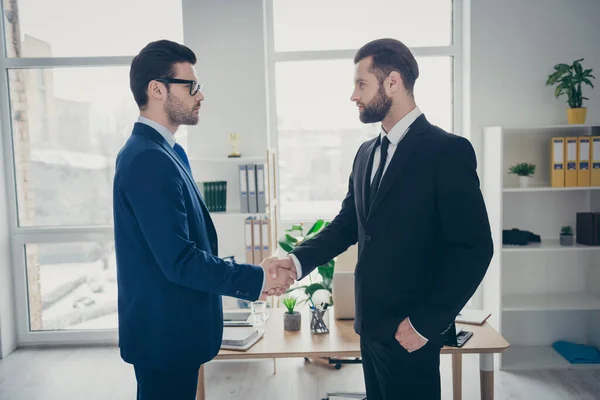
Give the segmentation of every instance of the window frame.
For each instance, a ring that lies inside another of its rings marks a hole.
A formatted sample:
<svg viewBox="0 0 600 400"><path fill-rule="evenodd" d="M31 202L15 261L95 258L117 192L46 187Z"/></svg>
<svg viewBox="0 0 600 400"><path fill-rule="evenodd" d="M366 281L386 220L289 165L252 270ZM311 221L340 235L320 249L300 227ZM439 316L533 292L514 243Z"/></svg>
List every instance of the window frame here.
<svg viewBox="0 0 600 400"><path fill-rule="evenodd" d="M271 147L278 148L278 128L277 115L276 82L275 72L277 63L283 62L306 61L317 61L343 59L353 59L357 49L302 51L275 51L274 44L274 9L273 2L278 0L265 0L265 26L267 82L267 94L268 114L267 129L269 137L269 143ZM444 46L409 47L415 57L431 57L448 56L452 58L452 131L461 135L463 131L463 79L462 75L463 67L463 34L462 30L463 22L463 0L452 0L452 44ZM279 204L278 211L279 231L293 224L302 222L306 224L321 216L312 216L308 221L301 221L296 218L281 218ZM281 174L277 174L277 184L280 188L280 178Z"/></svg>
<svg viewBox="0 0 600 400"><path fill-rule="evenodd" d="M30 331L29 304L27 272L26 245L33 244L114 241L114 229L112 225L25 227L19 226L16 173L10 100L9 71L15 69L35 69L69 67L129 67L134 56L65 57L47 58L42 57L22 58L7 56L4 2L0 2L1 17L0 18L0 134L2 142L4 163L3 167L6 179L8 220L11 243L11 267L15 313L17 345L90 344L118 344L118 329L80 330L38 331Z"/></svg>

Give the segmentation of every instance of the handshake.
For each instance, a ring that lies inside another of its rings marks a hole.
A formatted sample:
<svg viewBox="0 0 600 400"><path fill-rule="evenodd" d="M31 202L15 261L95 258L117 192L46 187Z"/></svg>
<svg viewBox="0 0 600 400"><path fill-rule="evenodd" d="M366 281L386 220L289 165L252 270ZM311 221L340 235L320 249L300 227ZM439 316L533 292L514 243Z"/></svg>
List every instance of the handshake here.
<svg viewBox="0 0 600 400"><path fill-rule="evenodd" d="M265 286L261 295L261 300L271 295L280 296L285 293L297 278L296 266L290 256L283 258L269 257L264 260L260 265L263 269L265 273Z"/></svg>

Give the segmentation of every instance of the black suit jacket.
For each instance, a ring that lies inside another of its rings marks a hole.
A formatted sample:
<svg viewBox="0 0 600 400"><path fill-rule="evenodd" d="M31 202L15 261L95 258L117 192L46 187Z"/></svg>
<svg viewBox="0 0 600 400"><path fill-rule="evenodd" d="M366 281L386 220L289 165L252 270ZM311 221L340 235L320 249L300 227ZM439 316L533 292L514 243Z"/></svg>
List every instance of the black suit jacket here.
<svg viewBox="0 0 600 400"><path fill-rule="evenodd" d="M381 181L380 188L370 210L367 203L373 156L376 146L377 137L362 144L354 160L347 193L339 213L321 233L294 249L293 253L301 263L303 277L358 242L358 259L355 271L355 329L358 334L377 340L392 340L400 322L407 317L418 332L433 342L442 343L442 334L473 294L485 275L493 254L493 247L487 213L479 185L473 148L467 139L447 132L429 123L422 114L412 125L399 144Z"/></svg>

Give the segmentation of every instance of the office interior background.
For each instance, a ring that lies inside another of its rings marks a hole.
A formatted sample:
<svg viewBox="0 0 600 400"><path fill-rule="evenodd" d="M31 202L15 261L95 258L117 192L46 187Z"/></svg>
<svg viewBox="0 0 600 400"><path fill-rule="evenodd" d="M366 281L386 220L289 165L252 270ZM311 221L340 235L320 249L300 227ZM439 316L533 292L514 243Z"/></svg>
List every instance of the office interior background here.
<svg viewBox="0 0 600 400"><path fill-rule="evenodd" d="M532 361L530 368L497 371L495 393L499 399L600 399L600 368L588 364L587 368L547 368L547 358L528 353L553 331L600 347L600 264L593 249L561 249L558 245L527 254L502 247L502 223L558 238L557 225L575 224L575 211L599 211L593 187L581 190L503 191L512 181L503 162L525 142L506 131L532 130L545 137L600 133L600 88L583 87L588 118L580 130L568 131L565 97L554 98L554 88L545 84L555 65L583 58L583 65L600 75L600 0L370 0L122 0L88 1L64 0L3 0L0 27L0 148L0 399L132 399L136 392L133 370L118 358L116 276L112 224L112 179L116 154L129 135L139 112L129 89L128 72L132 57L149 41L165 38L186 44L198 55L197 71L205 96L198 126L181 127L176 138L187 149L196 181L227 181L226 211L212 213L220 240L219 254L245 260L244 213L241 208L238 164L269 164L268 149L276 153L274 184L279 198L275 221L279 237L295 223L310 227L317 219L332 220L345 195L350 167L359 144L379 134L379 124L362 124L350 96L353 88L354 54L362 44L379 37L395 37L409 46L418 60L421 75L415 86L416 102L432 123L471 140L478 158L478 170L494 230L495 256L486 278L468 305L492 312L489 322ZM207 365L207 399L319 399L327 390L364 390L361 365L347 365L337 371L299 359L280 360L274 376L272 360L216 361ZM479 398L479 380L465 377L478 373L476 356L465 357L463 399ZM516 316L505 311L519 311L518 294L534 291L541 303ZM452 398L449 358L441 357L443 399ZM561 292L585 294L571 303L545 308ZM229 133L238 133L241 159L226 158L232 150ZM548 175L547 154L537 166L537 177ZM240 302L226 298L225 307L240 307ZM511 356L515 365L527 361ZM547 288L538 280L551 281Z"/></svg>

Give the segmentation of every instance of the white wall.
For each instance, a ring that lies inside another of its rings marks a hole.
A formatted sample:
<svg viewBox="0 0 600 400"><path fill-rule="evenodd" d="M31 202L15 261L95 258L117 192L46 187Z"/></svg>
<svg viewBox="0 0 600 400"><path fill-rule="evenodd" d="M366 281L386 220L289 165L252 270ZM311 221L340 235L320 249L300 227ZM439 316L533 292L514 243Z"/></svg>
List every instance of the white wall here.
<svg viewBox="0 0 600 400"><path fill-rule="evenodd" d="M196 127L188 128L188 140L191 157L224 157L232 150L228 138L228 132L235 131L240 134L240 143L238 149L244 156L265 156L267 142L267 116L264 37L263 28L263 0L183 0L184 41L186 45L194 50L198 58L196 68L200 81L204 83L205 100L200 115L200 124Z"/></svg>
<svg viewBox="0 0 600 400"><path fill-rule="evenodd" d="M600 123L600 47L598 43L600 36L600 1L594 0L472 0L470 10L471 49L470 72L471 99L470 138L478 154L480 154L483 127L493 125L541 125L566 124L566 97L554 98L554 87L545 86L546 78L553 70L553 66L561 62L571 64L575 59L584 58L583 67L593 68L596 76L595 89L585 86L582 93L591 100L583 103L588 109L587 123Z"/></svg>

